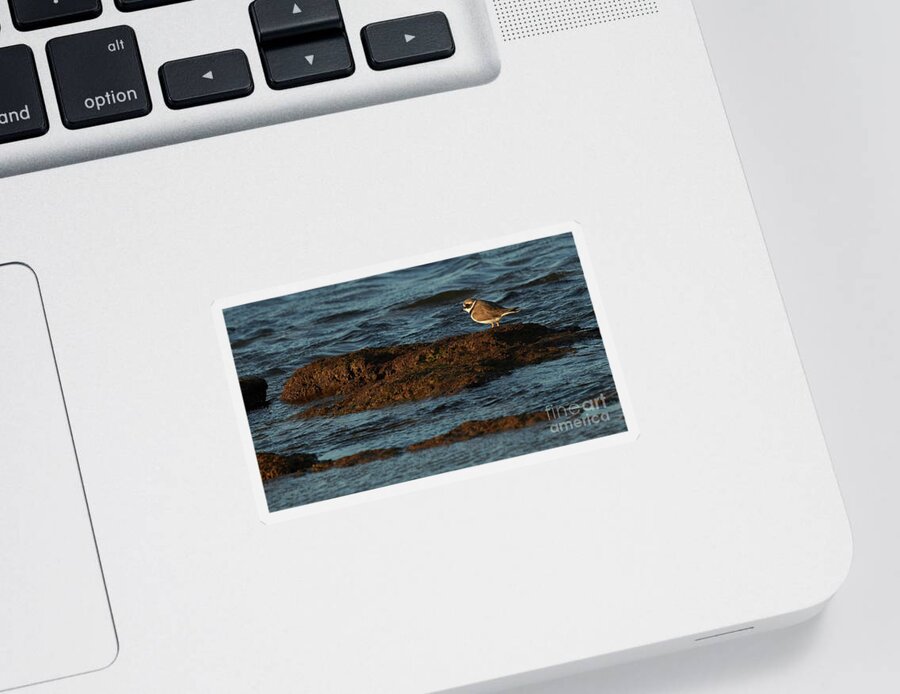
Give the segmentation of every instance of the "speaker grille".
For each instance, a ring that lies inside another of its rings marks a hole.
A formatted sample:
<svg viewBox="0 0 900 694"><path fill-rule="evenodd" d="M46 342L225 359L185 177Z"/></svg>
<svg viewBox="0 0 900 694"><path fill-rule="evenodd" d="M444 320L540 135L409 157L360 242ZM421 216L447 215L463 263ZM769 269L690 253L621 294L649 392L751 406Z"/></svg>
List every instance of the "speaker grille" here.
<svg viewBox="0 0 900 694"><path fill-rule="evenodd" d="M510 41L653 14L658 13L657 0L492 0L499 23L502 39L506 41Z"/></svg>

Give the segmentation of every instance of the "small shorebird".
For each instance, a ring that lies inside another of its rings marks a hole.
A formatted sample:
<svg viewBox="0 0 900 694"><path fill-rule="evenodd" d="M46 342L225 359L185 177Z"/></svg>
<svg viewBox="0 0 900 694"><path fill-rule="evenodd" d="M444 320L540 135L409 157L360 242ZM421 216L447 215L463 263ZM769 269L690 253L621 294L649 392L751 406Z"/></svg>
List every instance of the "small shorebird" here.
<svg viewBox="0 0 900 694"><path fill-rule="evenodd" d="M499 326L502 317L519 312L519 308L507 308L493 302L470 297L463 302L463 309L475 322L491 326L491 328Z"/></svg>

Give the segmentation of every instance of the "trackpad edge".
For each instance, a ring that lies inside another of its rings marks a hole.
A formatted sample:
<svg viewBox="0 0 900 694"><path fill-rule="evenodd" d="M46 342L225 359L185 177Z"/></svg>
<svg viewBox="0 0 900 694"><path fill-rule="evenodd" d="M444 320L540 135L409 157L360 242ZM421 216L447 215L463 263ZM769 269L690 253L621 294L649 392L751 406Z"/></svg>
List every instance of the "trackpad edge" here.
<svg viewBox="0 0 900 694"><path fill-rule="evenodd" d="M118 643L60 384L36 274L26 264L0 264L0 558L0 691L101 669L113 663L118 653Z"/></svg>

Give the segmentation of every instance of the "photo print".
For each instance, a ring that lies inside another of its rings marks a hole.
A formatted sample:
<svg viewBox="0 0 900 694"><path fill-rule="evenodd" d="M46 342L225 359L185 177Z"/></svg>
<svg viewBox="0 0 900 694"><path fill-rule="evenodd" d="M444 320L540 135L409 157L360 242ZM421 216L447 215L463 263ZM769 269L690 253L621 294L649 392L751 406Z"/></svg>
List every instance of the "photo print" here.
<svg viewBox="0 0 900 694"><path fill-rule="evenodd" d="M438 261L223 308L223 316L266 502L270 513L444 473L607 437L629 431L573 232L565 232Z"/></svg>

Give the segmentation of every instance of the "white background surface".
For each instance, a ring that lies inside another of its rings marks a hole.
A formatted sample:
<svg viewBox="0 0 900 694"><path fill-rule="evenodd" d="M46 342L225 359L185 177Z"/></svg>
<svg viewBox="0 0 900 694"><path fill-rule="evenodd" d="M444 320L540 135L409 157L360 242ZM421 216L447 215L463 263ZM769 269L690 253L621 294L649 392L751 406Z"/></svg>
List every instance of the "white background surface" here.
<svg viewBox="0 0 900 694"><path fill-rule="evenodd" d="M900 501L900 430L896 392L900 374L900 193L900 90L898 86L900 7L886 0L694 0L698 15L843 492L854 533L855 559L848 581L821 617L795 628L620 667L592 672L517 690L529 694L631 693L799 694L900 692Z"/></svg>

